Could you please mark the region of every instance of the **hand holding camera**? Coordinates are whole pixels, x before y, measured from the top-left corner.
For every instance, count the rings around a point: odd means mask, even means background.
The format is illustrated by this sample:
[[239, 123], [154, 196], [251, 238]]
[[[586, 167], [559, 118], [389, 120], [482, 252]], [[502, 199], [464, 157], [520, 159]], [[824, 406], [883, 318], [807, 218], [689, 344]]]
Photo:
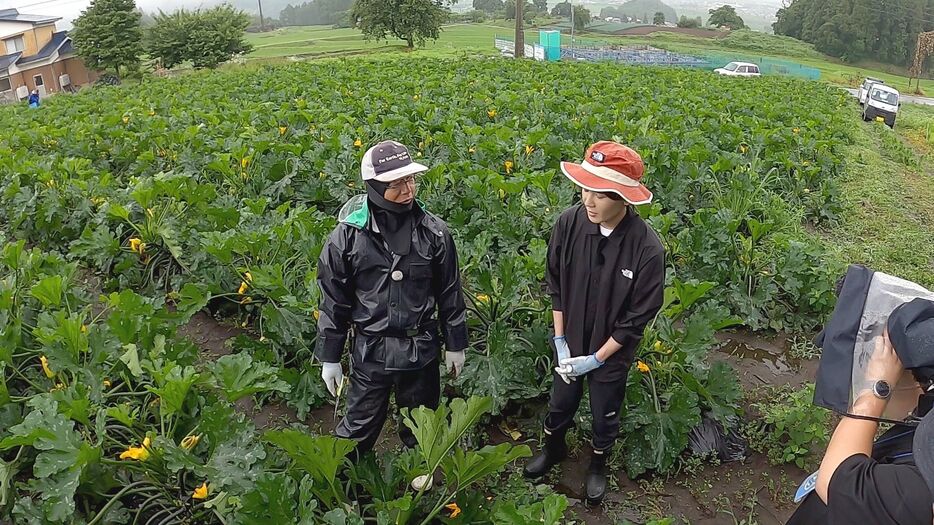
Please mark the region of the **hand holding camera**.
[[903, 366], [889, 338], [887, 329], [877, 338], [874, 351], [870, 359], [865, 372], [865, 382], [869, 388], [858, 396], [854, 403], [852, 413], [853, 415], [876, 418], [881, 417], [904, 370]]

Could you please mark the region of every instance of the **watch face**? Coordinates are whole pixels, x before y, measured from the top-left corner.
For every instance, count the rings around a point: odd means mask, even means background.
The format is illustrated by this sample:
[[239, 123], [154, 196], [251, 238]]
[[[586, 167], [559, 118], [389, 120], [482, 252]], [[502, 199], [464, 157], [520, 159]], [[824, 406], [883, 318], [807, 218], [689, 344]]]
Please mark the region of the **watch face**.
[[876, 396], [883, 399], [887, 399], [891, 393], [891, 389], [889, 384], [885, 381], [879, 379], [874, 385], [873, 389]]

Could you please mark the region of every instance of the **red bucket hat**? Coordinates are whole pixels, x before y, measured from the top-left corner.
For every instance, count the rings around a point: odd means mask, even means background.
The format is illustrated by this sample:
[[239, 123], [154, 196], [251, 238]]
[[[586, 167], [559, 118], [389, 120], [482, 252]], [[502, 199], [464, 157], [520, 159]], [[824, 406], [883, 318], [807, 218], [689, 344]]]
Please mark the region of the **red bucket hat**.
[[602, 141], [589, 146], [585, 159], [579, 164], [564, 161], [560, 164], [562, 172], [577, 185], [585, 189], [598, 192], [614, 192], [631, 204], [638, 205], [650, 203], [654, 195], [641, 182], [644, 172], [644, 164], [639, 154], [627, 146], [611, 141]]

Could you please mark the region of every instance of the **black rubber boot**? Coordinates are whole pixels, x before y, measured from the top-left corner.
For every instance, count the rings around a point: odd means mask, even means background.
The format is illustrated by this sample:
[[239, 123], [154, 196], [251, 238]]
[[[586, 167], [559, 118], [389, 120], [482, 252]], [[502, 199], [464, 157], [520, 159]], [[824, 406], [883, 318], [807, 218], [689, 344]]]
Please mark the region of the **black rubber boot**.
[[542, 451], [537, 455], [527, 462], [524, 468], [524, 474], [527, 478], [536, 479], [540, 478], [546, 475], [553, 466], [559, 463], [567, 457], [567, 447], [565, 439], [566, 431], [556, 431], [550, 434], [546, 432], [544, 438], [544, 445]]
[[605, 472], [608, 450], [605, 454], [594, 451], [589, 468], [585, 484], [585, 490], [587, 502], [595, 505], [600, 503], [603, 499], [606, 493], [607, 481]]

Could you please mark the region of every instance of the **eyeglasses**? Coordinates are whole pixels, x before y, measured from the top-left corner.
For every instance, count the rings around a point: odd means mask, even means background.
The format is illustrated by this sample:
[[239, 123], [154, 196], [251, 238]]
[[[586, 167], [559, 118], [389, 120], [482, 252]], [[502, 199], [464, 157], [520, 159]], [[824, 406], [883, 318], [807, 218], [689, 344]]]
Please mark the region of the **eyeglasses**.
[[396, 191], [401, 191], [405, 188], [403, 187], [411, 185], [414, 188], [417, 184], [414, 176], [408, 176], [404, 178], [399, 179], [388, 185], [388, 189]]

